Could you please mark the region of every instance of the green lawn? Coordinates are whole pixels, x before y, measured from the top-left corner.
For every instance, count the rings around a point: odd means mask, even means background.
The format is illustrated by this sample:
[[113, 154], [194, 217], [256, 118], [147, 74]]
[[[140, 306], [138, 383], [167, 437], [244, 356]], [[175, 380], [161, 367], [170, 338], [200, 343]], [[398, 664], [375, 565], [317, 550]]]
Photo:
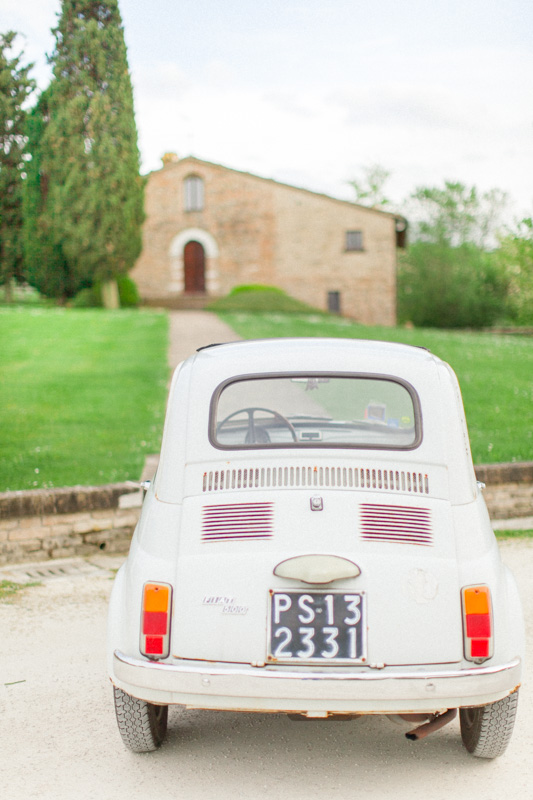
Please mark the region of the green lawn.
[[427, 347], [431, 352], [447, 361], [456, 371], [461, 385], [472, 447], [474, 463], [485, 463], [533, 460], [533, 338], [485, 333], [361, 326], [342, 318], [317, 314], [298, 315], [277, 313], [261, 314], [219, 312], [219, 316], [241, 336], [248, 339], [293, 336], [322, 336], [386, 340]]
[[56, 309], [0, 306], [0, 396], [1, 410], [0, 491], [79, 484], [94, 485], [139, 478], [146, 454], [158, 451], [162, 429], [168, 373], [167, 361], [168, 323], [166, 315], [153, 312]]
[[525, 539], [523, 538], [532, 539], [533, 537], [533, 530], [523, 529], [517, 530], [496, 530], [495, 533], [497, 539], [504, 540], [508, 540]]
[[209, 304], [208, 310], [219, 312], [262, 312], [269, 313], [274, 312], [308, 314], [319, 314], [323, 313], [289, 295], [281, 289], [270, 286], [252, 284], [235, 287], [227, 296], [218, 299]]

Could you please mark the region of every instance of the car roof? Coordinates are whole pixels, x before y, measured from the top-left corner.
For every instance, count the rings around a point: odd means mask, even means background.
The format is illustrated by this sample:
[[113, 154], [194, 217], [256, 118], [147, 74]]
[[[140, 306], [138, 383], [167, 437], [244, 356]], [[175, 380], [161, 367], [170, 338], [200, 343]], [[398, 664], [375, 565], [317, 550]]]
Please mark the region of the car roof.
[[238, 348], [243, 346], [261, 349], [266, 346], [278, 345], [311, 348], [322, 347], [326, 344], [332, 346], [336, 344], [353, 346], [359, 349], [383, 350], [392, 349], [396, 350], [400, 349], [411, 352], [423, 351], [430, 352], [428, 348], [384, 340], [332, 337], [274, 337], [270, 338], [234, 340], [230, 342], [216, 342], [196, 348], [198, 352], [214, 348]]
[[209, 345], [199, 349], [194, 358], [198, 367], [202, 364], [220, 368], [227, 368], [229, 373], [287, 371], [301, 370], [388, 373], [400, 372], [408, 365], [416, 369], [440, 360], [424, 348], [392, 342], [360, 339], [313, 337], [296, 337], [253, 340], [243, 340], [234, 342]]

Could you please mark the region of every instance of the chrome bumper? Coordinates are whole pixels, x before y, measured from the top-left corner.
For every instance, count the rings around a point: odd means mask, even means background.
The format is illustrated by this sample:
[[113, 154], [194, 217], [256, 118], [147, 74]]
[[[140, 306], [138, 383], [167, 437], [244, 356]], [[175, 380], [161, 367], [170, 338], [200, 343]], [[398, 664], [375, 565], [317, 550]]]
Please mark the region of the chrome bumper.
[[154, 662], [128, 656], [118, 651], [114, 652], [112, 682], [129, 694], [152, 703], [183, 705], [192, 708], [272, 712], [403, 713], [488, 704], [507, 696], [520, 685], [521, 661], [519, 657], [506, 664], [462, 669], [424, 669], [389, 667], [379, 670], [364, 668], [357, 671], [342, 670], [325, 672], [262, 667], [256, 668], [244, 665], [218, 665], [205, 662], [188, 662], [182, 663]]

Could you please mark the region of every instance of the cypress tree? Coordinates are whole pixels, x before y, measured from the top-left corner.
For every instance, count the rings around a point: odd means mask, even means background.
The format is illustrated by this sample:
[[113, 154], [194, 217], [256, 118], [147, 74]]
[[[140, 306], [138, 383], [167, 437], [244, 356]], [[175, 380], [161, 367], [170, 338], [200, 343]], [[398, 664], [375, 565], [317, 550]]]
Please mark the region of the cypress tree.
[[28, 150], [32, 155], [31, 160], [27, 163], [23, 197], [25, 274], [26, 280], [43, 294], [49, 297], [66, 298], [75, 295], [77, 286], [73, 280], [60, 243], [54, 241], [53, 232], [43, 211], [46, 207], [48, 191], [48, 178], [42, 167], [42, 144], [45, 128], [49, 119], [48, 104], [49, 89], [42, 93], [35, 107], [29, 112], [26, 125]]
[[0, 283], [5, 285], [5, 296], [8, 301], [11, 296], [11, 285], [13, 280], [22, 281], [23, 272], [22, 219], [22, 184], [24, 173], [24, 162], [23, 158], [25, 147], [24, 125], [25, 113], [23, 106], [25, 101], [34, 88], [34, 81], [28, 76], [32, 65], [22, 66], [21, 55], [10, 55], [17, 34], [11, 31], [0, 35]]
[[117, 0], [63, 0], [58, 26], [53, 30], [57, 44], [50, 58], [54, 76], [31, 118], [28, 133], [31, 143], [33, 160], [28, 185], [26, 238], [27, 252], [31, 257], [29, 279], [44, 293], [65, 299], [96, 282], [105, 283], [126, 272], [133, 266], [141, 248], [141, 225], [143, 217], [143, 180], [139, 174], [139, 155], [132, 94], [124, 36]]

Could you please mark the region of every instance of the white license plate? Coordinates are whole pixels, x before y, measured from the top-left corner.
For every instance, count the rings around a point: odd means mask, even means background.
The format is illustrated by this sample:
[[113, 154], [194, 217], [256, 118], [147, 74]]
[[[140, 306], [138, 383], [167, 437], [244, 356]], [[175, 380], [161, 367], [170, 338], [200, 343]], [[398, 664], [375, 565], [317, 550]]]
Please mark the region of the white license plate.
[[268, 662], [289, 663], [363, 663], [366, 659], [365, 593], [353, 593], [342, 591], [323, 591], [301, 592], [296, 591], [278, 592], [271, 591], [268, 643]]

